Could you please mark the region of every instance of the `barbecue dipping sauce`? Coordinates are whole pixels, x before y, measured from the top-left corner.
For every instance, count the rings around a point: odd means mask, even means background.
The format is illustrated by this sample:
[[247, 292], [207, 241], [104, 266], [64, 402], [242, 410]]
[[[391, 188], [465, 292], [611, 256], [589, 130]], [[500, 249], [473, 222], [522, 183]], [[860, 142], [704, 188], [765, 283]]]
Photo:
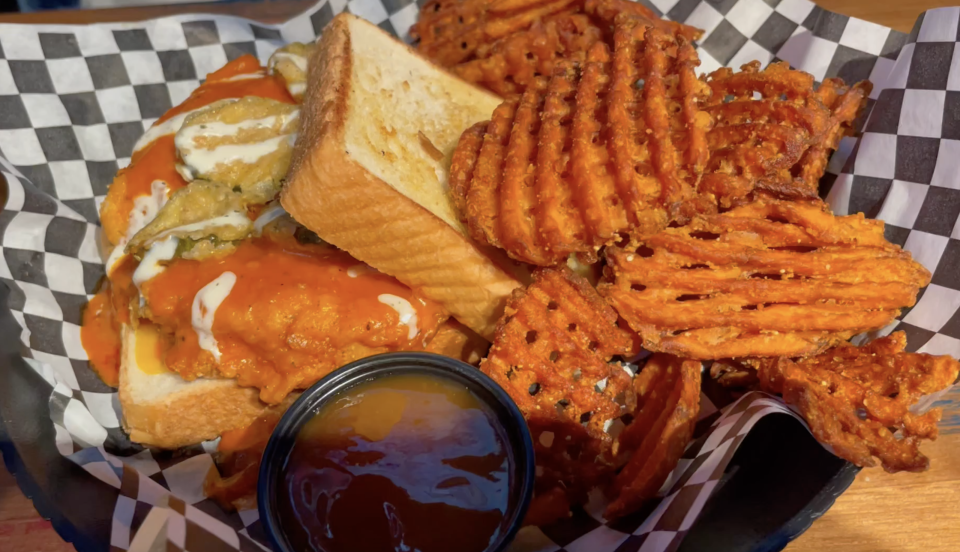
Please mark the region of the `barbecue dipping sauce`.
[[293, 550], [335, 552], [482, 552], [499, 535], [508, 500], [510, 463], [505, 437], [481, 402], [463, 385], [449, 379], [423, 374], [385, 376], [351, 388], [324, 407], [301, 429], [286, 465], [286, 473], [278, 497], [279, 518]]

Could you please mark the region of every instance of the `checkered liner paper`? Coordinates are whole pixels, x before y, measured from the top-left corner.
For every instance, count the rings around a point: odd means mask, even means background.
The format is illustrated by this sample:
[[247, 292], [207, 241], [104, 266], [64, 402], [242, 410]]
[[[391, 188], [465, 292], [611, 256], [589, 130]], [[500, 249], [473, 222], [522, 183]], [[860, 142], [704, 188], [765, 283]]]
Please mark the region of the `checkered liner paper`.
[[[186, 15], [146, 22], [81, 26], [0, 25], [0, 168], [9, 185], [9, 196], [0, 216], [0, 279], [9, 289], [9, 307], [20, 324], [25, 362], [52, 386], [50, 406], [59, 451], [118, 492], [112, 528], [111, 551], [125, 550], [152, 506], [169, 493], [168, 551], [262, 550], [267, 544], [255, 510], [228, 514], [202, 495], [202, 480], [212, 466], [213, 442], [173, 453], [148, 450], [132, 444], [121, 430], [116, 391], [104, 385], [90, 370], [79, 336], [80, 312], [104, 273], [97, 246], [97, 210], [116, 171], [128, 163], [134, 142], [161, 114], [187, 97], [208, 73], [246, 52], [264, 61], [285, 41], [314, 41], [334, 15], [347, 9], [405, 40], [420, 7], [412, 0], [326, 0], [286, 23], [275, 27], [224, 16]], [[820, 187], [837, 214], [862, 212], [885, 221], [887, 238], [907, 249], [933, 273], [933, 281], [900, 321], [881, 331], [905, 330], [910, 350], [960, 356], [960, 8], [939, 9], [921, 16], [910, 35], [825, 11], [806, 0], [652, 0], [651, 7], [667, 18], [682, 21], [707, 31], [698, 46], [704, 72], [757, 59], [764, 63], [783, 59], [821, 79], [838, 75], [850, 83], [868, 78], [875, 84], [861, 138], [845, 138]], [[510, 550], [623, 552], [675, 550], [696, 519], [746, 433], [767, 413], [793, 413], [777, 398], [753, 392], [732, 403], [703, 395], [698, 435], [663, 488], [660, 499], [632, 518], [606, 523], [600, 493], [569, 520], [546, 527], [523, 529]]]

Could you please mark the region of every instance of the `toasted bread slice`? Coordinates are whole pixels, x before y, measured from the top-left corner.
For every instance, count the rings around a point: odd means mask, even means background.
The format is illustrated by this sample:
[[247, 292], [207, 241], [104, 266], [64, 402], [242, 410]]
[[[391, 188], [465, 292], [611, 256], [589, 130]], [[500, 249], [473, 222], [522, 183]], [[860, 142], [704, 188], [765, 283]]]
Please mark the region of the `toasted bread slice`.
[[225, 431], [246, 427], [272, 408], [285, 410], [298, 394], [293, 395], [279, 405], [272, 407], [260, 401], [257, 389], [240, 387], [234, 379], [203, 379], [187, 381], [165, 367], [157, 354], [157, 332], [150, 325], [142, 324], [136, 330], [126, 324], [122, 329], [122, 349], [119, 379], [119, 397], [123, 413], [123, 425], [132, 441], [147, 445], [173, 449], [217, 438]]
[[282, 198], [283, 207], [301, 223], [332, 244], [444, 305], [459, 321], [489, 339], [509, 294], [527, 278], [523, 269], [496, 251], [482, 248], [470, 239], [448, 194], [449, 161], [462, 132], [476, 122], [488, 120], [501, 99], [447, 73], [371, 24], [349, 14], [340, 14], [328, 26], [312, 58], [301, 116], [302, 124]]
[[[158, 354], [158, 333], [152, 325], [144, 322], [136, 329], [124, 324], [121, 331], [121, 362], [119, 380], [119, 397], [123, 414], [123, 426], [135, 443], [173, 449], [214, 439], [227, 431], [246, 427], [270, 411], [283, 413], [301, 393], [293, 393], [278, 405], [272, 406], [260, 401], [258, 389], [240, 387], [234, 379], [200, 379], [188, 381], [166, 368]], [[486, 353], [489, 342], [451, 319], [441, 325], [425, 350], [476, 364]]]

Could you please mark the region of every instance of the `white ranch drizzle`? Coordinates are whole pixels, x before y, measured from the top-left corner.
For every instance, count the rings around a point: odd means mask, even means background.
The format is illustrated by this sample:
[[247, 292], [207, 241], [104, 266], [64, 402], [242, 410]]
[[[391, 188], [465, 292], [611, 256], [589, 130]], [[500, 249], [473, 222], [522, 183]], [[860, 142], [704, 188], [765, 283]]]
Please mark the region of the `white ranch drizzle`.
[[134, 205], [129, 215], [127, 233], [111, 251], [105, 264], [108, 277], [126, 255], [125, 247], [132, 237], [155, 218], [160, 209], [164, 206], [168, 199], [169, 191], [167, 183], [161, 180], [154, 180], [151, 185], [151, 194], [138, 197], [134, 200]]
[[293, 62], [299, 70], [305, 73], [307, 72], [307, 67], [308, 61], [306, 57], [288, 52], [276, 52], [271, 57], [269, 61], [269, 66], [272, 71], [280, 61], [285, 60]]
[[306, 87], [306, 82], [294, 82], [292, 83], [287, 83], [287, 88], [291, 95], [296, 96], [302, 95], [305, 91]]
[[391, 307], [400, 315], [400, 323], [408, 327], [408, 339], [413, 339], [419, 333], [417, 316], [416, 311], [409, 301], [396, 295], [388, 294], [382, 294], [378, 296], [378, 301]]
[[253, 73], [246, 73], [235, 75], [229, 78], [223, 79], [218, 82], [230, 82], [244, 80], [254, 79], [258, 78], [262, 78], [266, 76], [265, 72], [261, 70]]
[[128, 241], [154, 219], [167, 201], [169, 196], [169, 188], [166, 182], [160, 180], [156, 180], [151, 183], [151, 193], [148, 195], [143, 195], [136, 198], [132, 209], [129, 215], [129, 220], [126, 235], [126, 240]]
[[172, 260], [175, 254], [179, 240], [175, 237], [171, 237], [155, 242], [147, 251], [142, 260], [134, 272], [132, 278], [134, 284], [138, 290], [143, 283], [154, 278], [163, 272], [166, 268], [160, 263]]
[[349, 267], [346, 272], [349, 278], [356, 278], [365, 274], [378, 273], [377, 270], [364, 263], [360, 263]]
[[253, 164], [262, 157], [277, 150], [285, 140], [292, 146], [297, 134], [280, 135], [257, 143], [225, 144], [208, 149], [197, 146], [197, 139], [212, 137], [220, 138], [237, 136], [241, 131], [275, 126], [278, 120], [281, 131], [299, 118], [299, 109], [293, 112], [256, 119], [244, 120], [237, 123], [225, 123], [217, 121], [193, 125], [180, 129], [175, 137], [175, 145], [183, 161], [183, 166], [178, 165], [177, 170], [186, 180], [191, 181], [199, 174], [210, 173], [219, 163], [227, 164], [238, 161], [244, 164]]
[[269, 204], [259, 215], [253, 223], [254, 232], [256, 235], [260, 235], [266, 226], [275, 220], [287, 214], [279, 202], [274, 202]]
[[109, 277], [119, 264], [122, 259], [126, 256], [125, 249], [127, 242], [126, 238], [122, 238], [111, 251], [105, 264], [107, 276]]
[[296, 138], [296, 134], [275, 137], [258, 143], [222, 145], [210, 150], [201, 149], [189, 150], [182, 150], [182, 155], [185, 165], [192, 176], [209, 173], [213, 171], [217, 165], [238, 162], [249, 165], [256, 163], [259, 159], [277, 150], [284, 141], [293, 146]]
[[213, 355], [218, 364], [222, 356], [213, 333], [212, 328], [217, 310], [232, 290], [237, 280], [237, 276], [232, 272], [226, 271], [198, 291], [192, 304], [191, 319], [193, 328], [197, 334], [200, 347]]
[[206, 107], [202, 107], [195, 110], [187, 111], [176, 115], [160, 123], [156, 123], [148, 129], [138, 140], [134, 146], [133, 152], [137, 152], [159, 138], [166, 135], [173, 134], [179, 131], [182, 126], [185, 119], [194, 113]]
[[254, 129], [264, 127], [273, 127], [279, 118], [281, 129], [299, 118], [299, 109], [288, 114], [277, 115], [256, 119], [244, 120], [238, 123], [226, 123], [215, 121], [193, 125], [185, 128], [181, 128], [177, 135], [176, 144], [178, 148], [196, 148], [195, 142], [198, 137], [219, 137], [236, 136], [241, 130]]

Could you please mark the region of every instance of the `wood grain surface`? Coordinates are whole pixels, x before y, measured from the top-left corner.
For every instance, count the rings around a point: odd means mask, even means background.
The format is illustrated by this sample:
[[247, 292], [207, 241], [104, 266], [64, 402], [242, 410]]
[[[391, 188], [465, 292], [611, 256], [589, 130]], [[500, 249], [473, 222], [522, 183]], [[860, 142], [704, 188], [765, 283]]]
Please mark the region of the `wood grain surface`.
[[[923, 447], [933, 463], [931, 469], [924, 473], [890, 475], [878, 469], [862, 471], [850, 489], [839, 498], [834, 506], [803, 535], [787, 547], [787, 552], [953, 552], [960, 550], [960, 388], [940, 401], [945, 410], [940, 439]], [[81, 23], [142, 20], [180, 13], [213, 13], [234, 15], [272, 23], [284, 21], [312, 6], [315, 0], [279, 0], [261, 3], [201, 4], [1, 15], [0, 22], [41, 23]], [[12, 477], [0, 467], [0, 552], [70, 552], [72, 547], [60, 540], [48, 522], [41, 519], [33, 508], [32, 503], [21, 494]], [[816, 0], [817, 4], [829, 10], [857, 17], [908, 32], [921, 12], [931, 8], [960, 4], [960, 0]]]
[[144, 6], [87, 10], [74, 10], [5, 14], [0, 14], [0, 23], [51, 24], [76, 24], [130, 21], [139, 21], [186, 13], [202, 13], [237, 16], [268, 23], [279, 23], [284, 22], [314, 6], [318, 0], [269, 0], [257, 2], [241, 0], [236, 2]]

